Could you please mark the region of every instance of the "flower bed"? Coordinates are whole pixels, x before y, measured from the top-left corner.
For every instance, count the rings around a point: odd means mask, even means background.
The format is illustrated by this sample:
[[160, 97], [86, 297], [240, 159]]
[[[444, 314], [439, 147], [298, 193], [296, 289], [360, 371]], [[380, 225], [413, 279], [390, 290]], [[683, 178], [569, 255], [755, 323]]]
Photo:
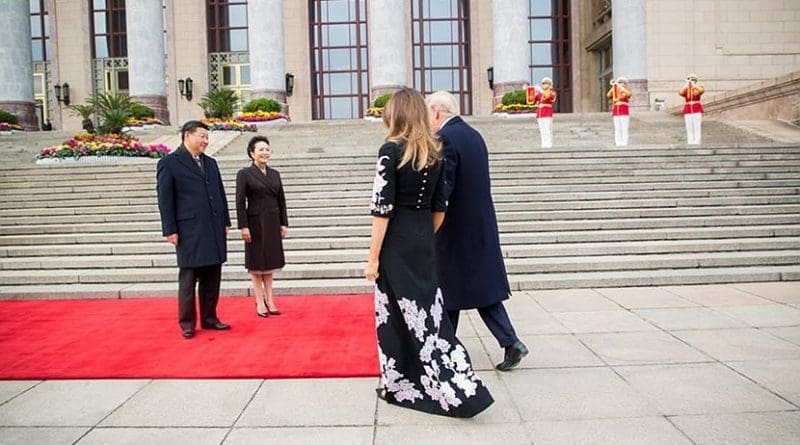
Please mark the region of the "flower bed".
[[531, 113], [535, 113], [538, 107], [537, 105], [519, 104], [511, 104], [507, 105], [499, 104], [495, 107], [494, 113], [520, 114]]
[[4, 133], [5, 134], [11, 134], [15, 131], [24, 131], [23, 127], [17, 124], [10, 123], [4, 122], [0, 122], [0, 132]]
[[156, 118], [152, 117], [144, 117], [139, 119], [133, 118], [128, 119], [127, 125], [131, 127], [143, 127], [146, 125], [164, 125], [163, 122]]
[[257, 127], [253, 124], [249, 124], [232, 120], [222, 120], [218, 118], [209, 118], [202, 121], [209, 127], [209, 131], [228, 131], [251, 132], [257, 132]]
[[144, 157], [149, 158], [160, 158], [169, 154], [170, 148], [163, 144], [143, 145], [138, 138], [128, 135], [97, 135], [86, 133], [80, 133], [58, 145], [44, 148], [36, 156], [37, 160], [57, 158], [63, 159], [68, 158], [78, 158], [86, 156]]
[[368, 108], [366, 111], [366, 116], [370, 117], [381, 118], [382, 118], [382, 114], [384, 109], [384, 107], [371, 107], [373, 108]]
[[279, 112], [257, 111], [253, 112], [244, 112], [239, 114], [235, 119], [238, 122], [244, 122], [248, 123], [257, 122], [267, 122], [280, 119], [289, 120], [288, 116], [284, 114]]

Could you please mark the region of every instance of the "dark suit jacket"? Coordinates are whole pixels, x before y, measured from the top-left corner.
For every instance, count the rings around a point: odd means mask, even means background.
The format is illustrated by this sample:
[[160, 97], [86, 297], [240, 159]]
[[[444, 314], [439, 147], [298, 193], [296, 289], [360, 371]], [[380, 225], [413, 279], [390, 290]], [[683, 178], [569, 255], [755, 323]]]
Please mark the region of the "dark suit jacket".
[[227, 260], [227, 253], [225, 228], [231, 224], [227, 201], [220, 172], [215, 160], [209, 156], [201, 155], [204, 167], [202, 171], [182, 144], [178, 149], [160, 160], [157, 166], [157, 182], [158, 202], [164, 236], [177, 233], [179, 238], [176, 249], [178, 266], [182, 268], [190, 268], [221, 264]]
[[448, 202], [445, 220], [436, 237], [436, 252], [439, 281], [447, 310], [454, 310], [486, 307], [506, 299], [511, 294], [500, 246], [498, 228], [491, 190], [487, 147], [480, 133], [466, 123], [459, 117], [454, 117], [439, 130], [438, 134], [443, 144], [445, 187]]

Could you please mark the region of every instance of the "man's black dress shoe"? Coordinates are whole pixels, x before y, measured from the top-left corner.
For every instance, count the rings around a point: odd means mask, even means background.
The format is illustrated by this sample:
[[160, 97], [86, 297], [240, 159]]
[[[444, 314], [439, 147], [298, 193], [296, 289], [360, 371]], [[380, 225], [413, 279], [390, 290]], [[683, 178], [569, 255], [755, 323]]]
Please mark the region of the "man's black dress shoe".
[[186, 329], [182, 331], [182, 336], [186, 339], [190, 339], [194, 337], [195, 333], [196, 332], [192, 329]]
[[496, 365], [496, 369], [502, 371], [509, 371], [520, 363], [521, 359], [526, 356], [529, 352], [526, 346], [521, 341], [517, 340], [515, 343], [505, 348], [505, 356], [503, 362]]
[[204, 329], [217, 330], [227, 330], [231, 328], [232, 327], [228, 324], [222, 323], [221, 321], [217, 321], [213, 323], [204, 323], [200, 326]]

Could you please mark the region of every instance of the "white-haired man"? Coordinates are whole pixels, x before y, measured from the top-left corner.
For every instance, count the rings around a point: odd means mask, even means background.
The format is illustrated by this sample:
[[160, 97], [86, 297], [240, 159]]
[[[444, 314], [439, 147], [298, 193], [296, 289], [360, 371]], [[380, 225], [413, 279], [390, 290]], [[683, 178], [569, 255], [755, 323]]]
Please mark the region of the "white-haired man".
[[458, 106], [452, 94], [440, 90], [426, 98], [432, 126], [442, 141], [447, 209], [444, 223], [436, 235], [436, 257], [439, 282], [448, 316], [455, 329], [458, 323], [460, 311], [466, 309], [477, 309], [484, 322], [505, 351], [504, 360], [495, 367], [506, 372], [517, 365], [529, 351], [517, 336], [502, 302], [510, 296], [510, 290], [500, 246], [497, 222], [491, 192], [487, 147], [481, 135], [458, 116]]

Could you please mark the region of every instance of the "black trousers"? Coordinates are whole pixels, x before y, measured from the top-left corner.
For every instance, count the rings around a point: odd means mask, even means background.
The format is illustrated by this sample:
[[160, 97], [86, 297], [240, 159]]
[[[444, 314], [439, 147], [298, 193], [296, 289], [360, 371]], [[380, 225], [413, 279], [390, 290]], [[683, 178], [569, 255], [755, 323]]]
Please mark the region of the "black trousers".
[[218, 321], [216, 309], [219, 298], [221, 275], [221, 264], [194, 268], [179, 268], [178, 312], [180, 328], [184, 330], [195, 328], [197, 317], [195, 306], [195, 286], [198, 292], [201, 324], [212, 324]]
[[[505, 348], [515, 343], [518, 339], [502, 301], [492, 305], [477, 309], [484, 323], [498, 342], [501, 348]], [[453, 311], [447, 310], [448, 316], [455, 331], [457, 327], [459, 319], [460, 311]]]

